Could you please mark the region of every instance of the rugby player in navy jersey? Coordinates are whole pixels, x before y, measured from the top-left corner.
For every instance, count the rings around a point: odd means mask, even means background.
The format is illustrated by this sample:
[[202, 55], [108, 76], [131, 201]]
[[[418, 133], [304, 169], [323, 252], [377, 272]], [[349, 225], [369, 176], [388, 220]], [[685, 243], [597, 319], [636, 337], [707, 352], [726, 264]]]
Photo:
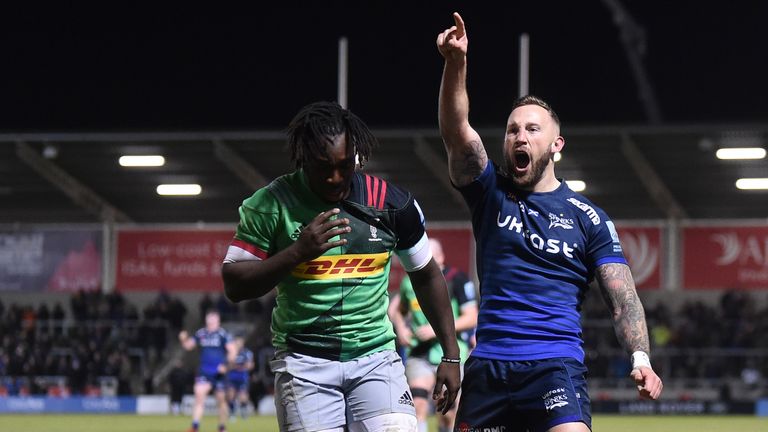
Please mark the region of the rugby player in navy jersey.
[[214, 309], [206, 312], [205, 321], [205, 327], [198, 329], [192, 337], [183, 329], [179, 334], [179, 341], [184, 349], [191, 350], [200, 346], [200, 360], [198, 372], [195, 378], [194, 390], [195, 400], [193, 410], [193, 420], [189, 432], [197, 432], [203, 415], [205, 399], [213, 388], [218, 408], [219, 420], [218, 431], [225, 432], [228, 415], [228, 406], [225, 393], [227, 365], [234, 363], [237, 353], [237, 348], [230, 333], [220, 327], [220, 316], [218, 311]]
[[506, 125], [501, 168], [489, 160], [479, 135], [468, 123], [469, 104], [466, 86], [468, 37], [463, 19], [455, 12], [455, 25], [437, 35], [437, 48], [445, 60], [439, 99], [439, 126], [448, 156], [450, 178], [469, 204], [476, 244], [481, 300], [478, 319], [477, 344], [465, 366], [462, 394], [455, 425], [457, 430], [553, 431], [558, 432], [591, 430], [590, 404], [585, 378], [584, 353], [582, 347], [579, 306], [591, 280], [595, 279], [609, 308], [616, 335], [632, 361], [631, 379], [636, 383], [640, 398], [659, 399], [663, 384], [650, 364], [648, 335], [644, 312], [613, 224], [601, 209], [568, 188], [564, 180], [555, 177], [553, 156], [565, 146], [558, 117], [548, 104], [533, 96], [525, 96], [514, 103]]
[[252, 351], [245, 346], [245, 338], [239, 335], [234, 337], [234, 341], [237, 353], [234, 362], [230, 366], [227, 375], [227, 396], [230, 418], [230, 420], [235, 420], [235, 412], [239, 410], [240, 415], [244, 420], [247, 416], [247, 408], [249, 400], [249, 396], [250, 374], [254, 367], [254, 355]]

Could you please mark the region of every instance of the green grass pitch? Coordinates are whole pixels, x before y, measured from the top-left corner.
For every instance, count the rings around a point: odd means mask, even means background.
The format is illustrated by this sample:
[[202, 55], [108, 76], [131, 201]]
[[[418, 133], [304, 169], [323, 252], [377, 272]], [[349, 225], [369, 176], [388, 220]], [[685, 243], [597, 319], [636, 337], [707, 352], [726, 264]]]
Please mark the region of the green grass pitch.
[[[54, 415], [50, 414], [12, 415], [0, 414], [0, 431], [49, 432], [176, 432], [184, 432], [189, 428], [190, 418], [183, 416], [94, 415], [84, 415], [74, 414]], [[681, 431], [704, 432], [768, 432], [768, 418], [761, 418], [750, 416], [636, 416], [596, 415], [593, 422], [593, 432], [674, 432]], [[244, 420], [240, 419], [228, 425], [228, 432], [278, 432], [275, 417], [255, 416]], [[216, 428], [216, 419], [208, 415], [203, 421], [200, 432], [214, 432]], [[436, 430], [435, 419], [432, 417], [430, 431]]]

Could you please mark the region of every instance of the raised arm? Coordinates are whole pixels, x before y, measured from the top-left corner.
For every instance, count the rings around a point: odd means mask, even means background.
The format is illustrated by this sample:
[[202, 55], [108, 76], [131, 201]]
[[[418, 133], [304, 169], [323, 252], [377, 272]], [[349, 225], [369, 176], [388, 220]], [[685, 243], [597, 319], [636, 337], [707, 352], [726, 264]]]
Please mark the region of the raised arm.
[[439, 97], [439, 125], [441, 134], [448, 156], [450, 178], [457, 187], [467, 185], [483, 172], [488, 162], [487, 155], [479, 135], [469, 124], [469, 100], [466, 87], [468, 39], [464, 23], [459, 13], [453, 13], [455, 25], [443, 31], [437, 38], [437, 47], [445, 61]]
[[346, 239], [330, 241], [333, 237], [350, 232], [348, 218], [336, 219], [331, 218], [339, 213], [339, 209], [335, 208], [318, 215], [303, 229], [297, 241], [290, 246], [274, 255], [262, 260], [250, 260], [235, 262], [230, 262], [223, 264], [222, 273], [227, 297], [234, 302], [261, 297], [270, 291], [298, 265], [303, 262], [316, 258], [331, 248], [346, 244]]
[[[452, 310], [445, 280], [439, 267], [432, 258], [427, 265], [419, 270], [409, 273], [417, 299], [422, 308], [423, 312], [431, 325], [442, 348], [444, 357], [450, 359], [460, 359], [460, 354], [455, 329]], [[437, 370], [435, 388], [433, 394], [433, 398], [437, 399], [437, 409], [444, 414], [448, 411], [455, 401], [460, 387], [460, 370], [458, 362], [441, 362]], [[441, 394], [443, 385], [448, 389]]]
[[622, 346], [632, 355], [632, 368], [631, 376], [637, 385], [639, 393], [642, 398], [655, 400], [660, 397], [663, 386], [662, 381], [652, 369], [649, 358], [650, 351], [649, 340], [644, 310], [636, 291], [634, 282], [629, 268], [626, 264], [611, 263], [602, 265], [597, 268], [596, 277], [603, 297], [610, 311], [614, 329], [617, 337]]

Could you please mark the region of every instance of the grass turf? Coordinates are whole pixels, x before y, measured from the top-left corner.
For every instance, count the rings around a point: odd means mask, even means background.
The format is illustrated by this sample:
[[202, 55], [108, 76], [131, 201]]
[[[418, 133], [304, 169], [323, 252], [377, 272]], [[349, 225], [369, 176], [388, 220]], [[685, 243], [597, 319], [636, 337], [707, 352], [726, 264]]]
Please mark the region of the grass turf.
[[[48, 432], [52, 431], [61, 432], [183, 432], [189, 428], [190, 418], [185, 416], [92, 415], [68, 414], [57, 415], [51, 414], [40, 414], [18, 415], [0, 414], [0, 431]], [[749, 416], [640, 416], [596, 415], [593, 421], [593, 431], [598, 432], [661, 432], [682, 431], [705, 432], [768, 432], [768, 418]], [[254, 416], [244, 420], [240, 419], [227, 425], [228, 432], [278, 432], [276, 418], [269, 416]], [[214, 417], [206, 416], [201, 426], [200, 432], [216, 432], [216, 421]], [[437, 429], [434, 416], [430, 422], [430, 431]]]

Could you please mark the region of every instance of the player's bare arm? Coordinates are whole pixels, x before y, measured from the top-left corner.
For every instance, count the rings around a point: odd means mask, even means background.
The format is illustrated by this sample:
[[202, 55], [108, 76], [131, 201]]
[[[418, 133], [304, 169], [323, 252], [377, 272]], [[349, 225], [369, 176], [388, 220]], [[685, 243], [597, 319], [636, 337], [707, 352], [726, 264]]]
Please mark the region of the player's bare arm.
[[[432, 259], [425, 267], [417, 271], [409, 273], [417, 299], [426, 317], [434, 330], [446, 358], [459, 359], [460, 353], [455, 334], [455, 329], [452, 311], [445, 280], [437, 263]], [[437, 400], [436, 406], [438, 410], [444, 414], [453, 406], [460, 387], [460, 370], [459, 363], [451, 363], [441, 362], [436, 373], [436, 383], [432, 398]]]
[[332, 248], [346, 244], [347, 240], [343, 238], [331, 241], [334, 237], [351, 232], [348, 218], [333, 219], [340, 211], [337, 207], [319, 214], [303, 229], [297, 241], [290, 246], [265, 260], [247, 261], [231, 263], [225, 263], [222, 268], [222, 273], [227, 297], [234, 302], [261, 297], [270, 291], [298, 265], [303, 262], [316, 258]]
[[648, 353], [650, 349], [646, 323], [643, 307], [637, 295], [633, 279], [629, 267], [624, 264], [611, 263], [600, 266], [597, 270], [597, 279], [603, 297], [611, 313], [617, 336], [622, 345], [630, 352], [641, 351]]
[[461, 186], [467, 185], [483, 172], [488, 162], [487, 155], [479, 135], [469, 124], [469, 100], [466, 86], [468, 37], [462, 17], [457, 13], [453, 14], [455, 25], [445, 30], [437, 36], [437, 48], [445, 60], [439, 98], [439, 124], [442, 138], [447, 151], [449, 163], [449, 175], [454, 184]]
[[659, 399], [663, 386], [661, 380], [652, 369], [647, 356], [650, 352], [649, 340], [644, 310], [636, 291], [634, 282], [629, 267], [624, 264], [613, 263], [601, 265], [597, 269], [596, 278], [600, 287], [601, 293], [611, 313], [614, 329], [619, 341], [629, 353], [643, 353], [638, 355], [642, 357], [638, 365], [633, 364], [632, 377], [636, 383], [641, 397], [649, 399]]
[[477, 304], [473, 303], [474, 304], [468, 304], [461, 307], [459, 316], [456, 318], [455, 323], [456, 331], [461, 332], [473, 329], [477, 326], [478, 312], [479, 312]]

